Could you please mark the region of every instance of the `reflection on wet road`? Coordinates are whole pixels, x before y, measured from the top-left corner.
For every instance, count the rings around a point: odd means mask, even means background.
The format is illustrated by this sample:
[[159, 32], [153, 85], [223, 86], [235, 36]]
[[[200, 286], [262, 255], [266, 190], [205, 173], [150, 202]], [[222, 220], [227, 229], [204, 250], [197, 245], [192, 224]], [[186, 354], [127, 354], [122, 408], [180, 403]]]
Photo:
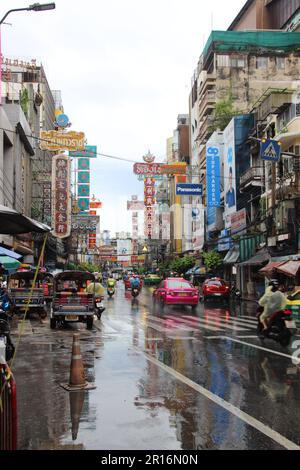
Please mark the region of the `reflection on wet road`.
[[[188, 307], [165, 307], [163, 311], [152, 303], [152, 291], [145, 288], [137, 300], [132, 300], [130, 292], [126, 292], [120, 282], [115, 297], [106, 301], [106, 310], [101, 321], [96, 321], [93, 331], [86, 331], [83, 326], [75, 325], [65, 330], [50, 330], [48, 325], [41, 325], [33, 320], [22, 341], [15, 369], [18, 386], [19, 430], [19, 448], [24, 449], [60, 449], [67, 448], [108, 449], [291, 449], [300, 447], [300, 422], [299, 418], [300, 384], [299, 366], [292, 363], [292, 349], [285, 349], [268, 341], [262, 344], [256, 337], [255, 303], [232, 306], [213, 303], [200, 304], [195, 312]], [[58, 386], [60, 382], [66, 382], [69, 373], [72, 333], [79, 328], [81, 335], [81, 349], [88, 378], [95, 381], [97, 389], [93, 391], [68, 393]]]

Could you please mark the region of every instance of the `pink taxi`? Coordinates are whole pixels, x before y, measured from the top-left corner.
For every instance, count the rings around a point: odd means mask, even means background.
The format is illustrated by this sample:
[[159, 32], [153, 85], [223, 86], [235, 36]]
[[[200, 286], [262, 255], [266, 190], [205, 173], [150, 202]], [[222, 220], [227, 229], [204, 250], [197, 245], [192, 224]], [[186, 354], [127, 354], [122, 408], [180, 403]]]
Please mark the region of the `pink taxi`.
[[168, 278], [161, 282], [161, 283], [157, 289], [153, 293], [153, 297], [154, 301], [158, 301], [162, 306], [167, 305], [189, 305], [194, 308], [198, 305], [199, 301], [199, 294], [198, 290], [191, 284], [183, 278]]

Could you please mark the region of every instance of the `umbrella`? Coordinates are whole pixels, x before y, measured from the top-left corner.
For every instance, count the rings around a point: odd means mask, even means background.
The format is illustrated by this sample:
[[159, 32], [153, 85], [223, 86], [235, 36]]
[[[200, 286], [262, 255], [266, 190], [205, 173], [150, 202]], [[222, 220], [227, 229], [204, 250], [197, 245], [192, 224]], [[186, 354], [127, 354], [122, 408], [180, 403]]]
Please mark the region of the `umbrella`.
[[11, 235], [32, 232], [37, 232], [41, 233], [48, 232], [52, 229], [44, 224], [43, 224], [23, 215], [12, 209], [2, 205], [0, 205], [0, 234], [7, 234]]
[[17, 269], [21, 264], [20, 262], [15, 259], [11, 258], [7, 256], [0, 256], [0, 265], [2, 265], [5, 270], [9, 270], [8, 271]]

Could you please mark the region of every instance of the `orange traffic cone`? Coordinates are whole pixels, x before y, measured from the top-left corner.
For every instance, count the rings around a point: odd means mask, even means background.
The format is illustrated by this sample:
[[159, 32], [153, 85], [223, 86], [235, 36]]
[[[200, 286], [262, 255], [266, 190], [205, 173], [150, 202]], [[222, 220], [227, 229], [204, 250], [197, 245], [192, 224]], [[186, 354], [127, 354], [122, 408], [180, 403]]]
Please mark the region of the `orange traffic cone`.
[[86, 381], [83, 363], [80, 348], [80, 344], [79, 340], [80, 336], [79, 333], [74, 333], [73, 338], [72, 355], [70, 369], [70, 376], [68, 385], [61, 384], [62, 387], [69, 391], [75, 391], [87, 389], [93, 389], [97, 387], [93, 384], [91, 384]]

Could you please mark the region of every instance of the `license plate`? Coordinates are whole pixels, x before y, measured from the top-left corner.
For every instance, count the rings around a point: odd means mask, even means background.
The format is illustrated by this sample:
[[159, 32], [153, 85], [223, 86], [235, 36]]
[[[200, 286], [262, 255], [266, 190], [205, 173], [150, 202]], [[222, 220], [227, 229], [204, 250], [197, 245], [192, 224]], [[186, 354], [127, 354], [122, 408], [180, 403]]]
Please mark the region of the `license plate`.
[[294, 320], [288, 321], [290, 320], [285, 320], [285, 326], [290, 329], [295, 329], [297, 328], [296, 323]]
[[98, 302], [97, 301], [96, 306], [97, 308], [101, 308], [102, 307], [102, 303]]
[[189, 294], [183, 293], [178, 293], [178, 296], [183, 297]]
[[74, 315], [66, 315], [66, 320], [71, 321], [76, 321], [78, 320], [78, 316]]

